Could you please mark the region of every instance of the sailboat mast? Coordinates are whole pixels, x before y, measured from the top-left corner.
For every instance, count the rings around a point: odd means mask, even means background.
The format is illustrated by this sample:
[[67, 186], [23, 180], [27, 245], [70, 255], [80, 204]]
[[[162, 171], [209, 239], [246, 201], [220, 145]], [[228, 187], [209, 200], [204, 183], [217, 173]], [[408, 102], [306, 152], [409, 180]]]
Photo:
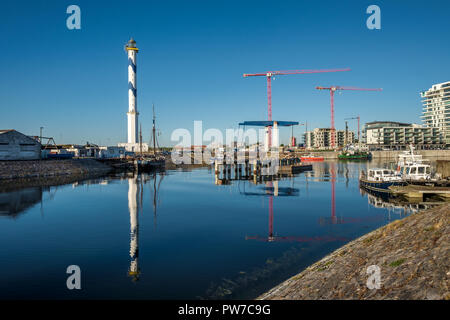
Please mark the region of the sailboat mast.
[[140, 125], [139, 139], [140, 147], [140, 154], [142, 158], [142, 126]]
[[154, 103], [153, 105], [153, 152], [155, 156], [156, 154], [156, 135], [155, 120], [155, 116]]

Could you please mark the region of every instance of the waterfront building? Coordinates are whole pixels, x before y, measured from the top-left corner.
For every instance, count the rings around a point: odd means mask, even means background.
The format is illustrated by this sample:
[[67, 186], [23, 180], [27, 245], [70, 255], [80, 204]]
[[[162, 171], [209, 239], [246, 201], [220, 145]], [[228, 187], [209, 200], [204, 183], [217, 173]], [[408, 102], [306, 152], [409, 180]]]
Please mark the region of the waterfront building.
[[374, 121], [365, 124], [362, 131], [362, 141], [370, 150], [387, 149], [399, 150], [406, 149], [408, 145], [413, 144], [419, 149], [425, 149], [442, 147], [442, 138], [438, 127], [426, 127], [416, 124], [405, 123], [389, 121]]
[[121, 158], [125, 157], [125, 147], [113, 146], [100, 146], [99, 149], [98, 158]]
[[88, 142], [86, 145], [77, 145], [73, 144], [69, 145], [56, 145], [57, 149], [63, 150], [63, 149], [67, 151], [73, 153], [73, 157], [82, 157], [105, 158], [120, 158], [125, 157], [126, 151], [125, 147], [121, 146], [100, 146]]
[[11, 129], [12, 130], [0, 130], [0, 160], [36, 160], [40, 159], [41, 155], [41, 145], [37, 139], [30, 137], [15, 130]]
[[330, 128], [316, 128], [312, 131], [309, 131], [304, 134], [305, 147], [308, 149], [332, 149], [331, 144], [331, 138], [334, 134], [334, 141], [336, 141], [338, 147], [343, 147], [347, 144], [353, 144], [355, 135], [353, 131], [347, 131], [347, 136], [345, 130], [333, 130]]
[[450, 142], [450, 81], [442, 83], [435, 84], [429, 89], [420, 93], [423, 105], [422, 120], [423, 125], [427, 127], [438, 127], [443, 138], [443, 142], [448, 145]]
[[342, 146], [350, 145], [355, 143], [355, 135], [353, 131], [347, 130], [348, 131], [342, 130], [338, 130], [337, 133], [337, 142], [339, 147], [344, 147]]

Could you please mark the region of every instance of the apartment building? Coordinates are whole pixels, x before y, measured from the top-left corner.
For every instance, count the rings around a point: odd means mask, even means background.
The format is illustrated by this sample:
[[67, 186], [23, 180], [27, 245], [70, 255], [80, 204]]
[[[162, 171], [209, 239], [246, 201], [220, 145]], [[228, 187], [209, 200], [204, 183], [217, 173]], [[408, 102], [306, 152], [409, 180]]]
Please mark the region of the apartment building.
[[443, 141], [439, 127], [425, 127], [421, 125], [388, 121], [375, 121], [364, 124], [362, 135], [362, 142], [368, 146], [370, 150], [383, 149], [405, 149], [409, 144], [413, 144], [420, 149], [432, 149], [440, 147], [443, 147]]
[[435, 84], [428, 90], [420, 93], [421, 95], [423, 107], [422, 117], [422, 122], [425, 127], [438, 127], [442, 135], [443, 141], [446, 145], [450, 144], [450, 81], [442, 83]]
[[353, 131], [347, 131], [347, 136], [345, 130], [334, 130], [334, 132], [329, 128], [316, 128], [312, 131], [309, 131], [304, 134], [305, 147], [308, 149], [331, 149], [331, 139], [334, 133], [335, 139], [336, 147], [343, 147], [347, 144], [353, 144], [355, 135]]

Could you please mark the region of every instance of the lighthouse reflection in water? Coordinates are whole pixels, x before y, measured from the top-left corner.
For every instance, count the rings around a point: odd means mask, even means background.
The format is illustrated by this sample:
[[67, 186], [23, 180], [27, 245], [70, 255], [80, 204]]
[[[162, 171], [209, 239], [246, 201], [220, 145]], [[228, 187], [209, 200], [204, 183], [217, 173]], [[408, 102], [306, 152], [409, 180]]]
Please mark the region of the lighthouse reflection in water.
[[138, 198], [139, 188], [142, 192], [142, 188], [141, 184], [138, 184], [138, 180], [137, 176], [128, 179], [129, 186], [128, 193], [128, 205], [130, 216], [130, 256], [131, 260], [128, 275], [135, 281], [139, 280], [140, 271], [139, 266], [139, 219], [138, 215], [139, 207], [142, 208], [142, 202], [138, 206], [139, 200]]
[[141, 272], [139, 262], [139, 216], [143, 211], [144, 185], [151, 180], [153, 181], [153, 186], [151, 187], [153, 212], [154, 226], [156, 228], [156, 213], [158, 198], [158, 190], [164, 177], [164, 172], [155, 172], [151, 175], [143, 174], [137, 174], [128, 178], [128, 207], [130, 218], [130, 247], [129, 251], [130, 259], [130, 263], [128, 271], [128, 275], [134, 283], [139, 280]]

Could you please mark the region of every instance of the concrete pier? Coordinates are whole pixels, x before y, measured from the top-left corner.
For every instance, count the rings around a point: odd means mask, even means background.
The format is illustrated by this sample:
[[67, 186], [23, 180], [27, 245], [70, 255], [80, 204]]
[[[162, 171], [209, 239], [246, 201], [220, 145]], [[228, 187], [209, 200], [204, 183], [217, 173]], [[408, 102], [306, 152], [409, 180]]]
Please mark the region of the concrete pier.
[[253, 180], [254, 183], [275, 180], [283, 176], [289, 176], [295, 173], [312, 170], [312, 165], [308, 164], [302, 164], [298, 158], [289, 158], [279, 159], [275, 158], [269, 159], [247, 159], [241, 163], [236, 161], [228, 163], [224, 160], [214, 160], [215, 183], [221, 185], [228, 184], [233, 180]]

